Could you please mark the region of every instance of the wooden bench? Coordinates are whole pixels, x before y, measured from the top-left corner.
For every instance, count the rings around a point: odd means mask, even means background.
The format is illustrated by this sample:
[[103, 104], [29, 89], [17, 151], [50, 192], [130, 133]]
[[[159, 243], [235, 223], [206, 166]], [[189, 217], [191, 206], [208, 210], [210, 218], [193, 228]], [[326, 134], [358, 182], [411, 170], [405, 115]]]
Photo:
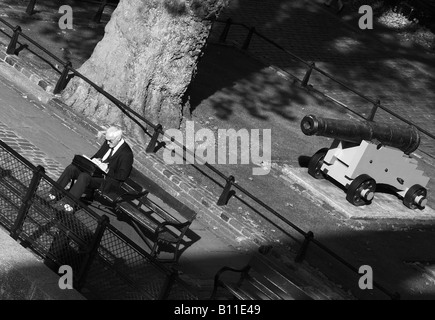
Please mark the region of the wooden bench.
[[[160, 187], [134, 169], [132, 174], [121, 186], [122, 191], [117, 194], [104, 194], [98, 189], [96, 200], [103, 204], [115, 214], [118, 220], [123, 221], [131, 225], [136, 232], [149, 248], [152, 256], [161, 262], [177, 262], [185, 248], [189, 245], [185, 238], [191, 224], [196, 217], [196, 212], [179, 202], [168, 194]], [[163, 200], [165, 204], [167, 204], [166, 208], [161, 204], [156, 201], [151, 199], [150, 195]], [[159, 254], [163, 251], [172, 253], [170, 258], [163, 257]]]
[[[224, 266], [216, 274], [214, 280], [214, 287], [210, 299], [215, 300], [217, 296], [218, 288], [222, 288], [234, 298], [241, 300], [314, 300], [293, 282], [289, 278], [285, 271], [284, 271], [274, 263], [262, 255], [255, 254], [246, 266], [240, 269]], [[225, 273], [227, 280], [222, 280]]]

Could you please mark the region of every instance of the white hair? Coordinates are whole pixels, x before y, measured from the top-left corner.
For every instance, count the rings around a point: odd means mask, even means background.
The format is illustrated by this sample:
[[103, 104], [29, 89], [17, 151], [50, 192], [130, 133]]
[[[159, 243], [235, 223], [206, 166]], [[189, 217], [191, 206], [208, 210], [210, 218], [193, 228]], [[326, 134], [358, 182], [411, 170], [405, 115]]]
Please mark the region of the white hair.
[[120, 127], [113, 126], [111, 126], [105, 130], [99, 131], [97, 133], [97, 137], [98, 139], [109, 134], [115, 137], [121, 137], [123, 133], [122, 129], [118, 128]]

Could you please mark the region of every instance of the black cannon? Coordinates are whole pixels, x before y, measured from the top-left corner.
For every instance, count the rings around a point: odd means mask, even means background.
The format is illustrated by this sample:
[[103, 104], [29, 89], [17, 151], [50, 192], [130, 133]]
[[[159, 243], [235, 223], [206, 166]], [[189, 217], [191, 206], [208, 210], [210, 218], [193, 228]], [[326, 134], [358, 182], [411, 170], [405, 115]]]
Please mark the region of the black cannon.
[[308, 115], [301, 120], [301, 129], [304, 134], [321, 136], [333, 138], [334, 140], [330, 148], [324, 148], [318, 151], [312, 156], [308, 165], [308, 174], [318, 179], [327, 176], [331, 177], [347, 189], [347, 200], [354, 205], [359, 206], [370, 203], [374, 197], [377, 184], [389, 185], [402, 198], [405, 205], [412, 209], [418, 208], [423, 209], [427, 202], [427, 191], [425, 187], [429, 180], [420, 170], [416, 170], [417, 165], [416, 160], [410, 157], [411, 153], [417, 149], [420, 143], [420, 134], [414, 126], [392, 125], [366, 121], [355, 121], [324, 118]]
[[420, 137], [419, 132], [414, 126], [408, 125], [395, 125], [385, 124], [367, 121], [355, 121], [323, 118], [312, 115], [308, 115], [303, 118], [301, 122], [301, 128], [303, 133], [307, 135], [315, 135], [333, 138], [350, 142], [359, 143], [363, 140], [370, 141], [377, 141], [385, 145], [397, 148], [406, 154], [410, 154], [417, 149], [420, 143]]

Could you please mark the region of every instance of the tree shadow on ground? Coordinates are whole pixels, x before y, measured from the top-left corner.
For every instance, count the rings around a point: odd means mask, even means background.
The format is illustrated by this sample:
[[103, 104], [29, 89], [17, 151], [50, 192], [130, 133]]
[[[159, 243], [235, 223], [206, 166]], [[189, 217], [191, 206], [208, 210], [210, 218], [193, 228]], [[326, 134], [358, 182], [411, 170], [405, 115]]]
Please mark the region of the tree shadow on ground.
[[190, 99], [192, 113], [197, 109], [201, 113], [201, 103], [209, 104], [214, 110], [216, 117], [222, 120], [230, 120], [240, 107], [251, 117], [263, 122], [269, 122], [272, 114], [276, 115], [284, 120], [293, 122], [299, 120], [293, 110], [298, 106], [305, 105], [308, 100], [306, 92], [292, 88], [292, 82], [277, 75], [275, 71], [241, 51], [231, 47], [209, 44], [205, 50], [204, 55], [198, 66], [198, 72], [191, 84], [188, 92]]
[[[289, 3], [277, 0], [264, 3], [240, 0], [225, 10], [221, 16], [222, 21], [229, 18], [248, 27], [255, 27], [255, 31], [273, 41], [294, 55], [308, 62], [315, 62], [318, 67], [347, 85], [374, 100], [380, 97], [383, 104], [393, 107], [399, 100], [404, 100], [403, 104], [417, 104], [422, 110], [433, 111], [433, 107], [426, 101], [413, 101], [407, 92], [411, 91], [424, 90], [427, 95], [427, 100], [432, 100], [429, 89], [435, 83], [435, 79], [429, 70], [435, 70], [435, 66], [430, 54], [421, 54], [421, 48], [416, 45], [405, 47], [396, 40], [386, 44], [375, 39], [386, 32], [386, 28], [376, 27], [372, 30], [360, 31], [357, 25], [345, 25], [341, 19], [321, 6], [321, 2], [304, 5], [298, 2]], [[307, 72], [308, 66], [256, 36], [252, 37], [248, 50], [255, 56], [261, 58], [302, 79]], [[355, 103], [354, 99], [345, 99], [353, 94], [335, 83], [326, 77], [318, 77], [310, 82], [320, 89], [331, 89], [343, 92], [334, 92], [339, 99], [351, 105]], [[248, 34], [248, 29], [232, 24], [226, 42], [242, 46]], [[216, 39], [222, 32], [225, 24], [221, 23], [215, 27]], [[393, 39], [396, 31], [390, 28], [387, 35]], [[262, 16], [244, 13], [248, 12], [262, 12]], [[409, 65], [406, 60], [421, 67]], [[412, 118], [408, 113], [403, 117]], [[428, 73], [422, 73], [423, 68]]]
[[[256, 27], [246, 52], [268, 65], [276, 66], [301, 80], [307, 75], [308, 63], [315, 62], [325, 75], [314, 70], [309, 79], [309, 84], [344, 104], [354, 111], [367, 118], [373, 107], [373, 102], [378, 101], [385, 107], [433, 134], [429, 116], [434, 112], [431, 102], [435, 97], [431, 89], [435, 84], [435, 65], [431, 54], [423, 53], [418, 44], [404, 45], [398, 40], [394, 28], [376, 26], [373, 30], [360, 30], [355, 19], [349, 24], [344, 24], [340, 17], [329, 11], [319, 1], [310, 3], [294, 2], [290, 3], [278, 0], [266, 2], [241, 0], [233, 3], [220, 15], [220, 22], [214, 22], [210, 41], [216, 43], [223, 34], [226, 19], [231, 18], [233, 22], [226, 37], [225, 43], [240, 48], [245, 45], [250, 27]], [[386, 112], [378, 112], [375, 121], [403, 124], [402, 120]], [[251, 100], [245, 95], [242, 99], [249, 101], [246, 108], [251, 108], [251, 114], [258, 115], [254, 106], [268, 100], [256, 97]], [[433, 139], [429, 139], [422, 144], [427, 155], [435, 154]], [[228, 101], [222, 99], [216, 103], [216, 108], [228, 112]], [[199, 64], [198, 82], [207, 83], [201, 72], [201, 64]], [[264, 92], [264, 87], [260, 85], [256, 89]], [[270, 43], [265, 38], [271, 40], [281, 48]], [[287, 102], [291, 99], [287, 97], [280, 102]], [[193, 98], [192, 107], [196, 108], [196, 102]], [[236, 91], [230, 82], [227, 86]], [[277, 94], [285, 97], [282, 90]], [[299, 100], [293, 93], [292, 99]], [[252, 69], [245, 72], [252, 74]], [[275, 110], [278, 114], [283, 109]], [[393, 39], [386, 42], [386, 38]]]
[[[30, 1], [22, 0], [17, 1], [5, 0], [2, 5], [12, 6], [13, 10], [8, 7], [5, 8], [6, 15], [5, 20], [14, 25], [18, 25], [22, 28], [22, 32], [52, 53], [57, 57], [64, 62], [71, 61], [74, 68], [77, 68], [90, 57], [97, 43], [101, 40], [104, 35], [104, 28], [109, 19], [114, 9], [114, 5], [108, 5], [104, 10], [100, 22], [93, 21], [94, 16], [98, 10], [99, 6], [98, 2], [73, 0], [69, 0], [65, 1], [61, 4], [46, 0], [37, 1], [34, 11], [30, 15], [26, 13], [26, 8]], [[60, 5], [68, 5], [72, 7], [73, 25], [73, 29], [61, 29], [59, 25], [59, 21], [66, 12], [59, 12]], [[53, 65], [60, 64], [60, 62], [50, 56], [46, 52], [29, 43], [29, 48], [42, 59], [48, 60]], [[53, 67], [44, 65], [43, 60], [39, 67], [47, 69], [54, 69]], [[6, 30], [10, 37], [13, 33], [7, 28]], [[29, 42], [21, 37], [19, 41], [28, 43]], [[25, 54], [24, 50], [21, 55]]]

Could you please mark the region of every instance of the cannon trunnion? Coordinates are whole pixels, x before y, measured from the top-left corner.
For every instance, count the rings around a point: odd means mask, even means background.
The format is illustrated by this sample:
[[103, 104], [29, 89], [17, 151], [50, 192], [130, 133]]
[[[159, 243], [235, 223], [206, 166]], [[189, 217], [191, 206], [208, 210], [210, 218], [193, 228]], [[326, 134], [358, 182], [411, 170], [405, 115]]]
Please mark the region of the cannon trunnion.
[[387, 185], [402, 199], [405, 206], [411, 209], [423, 209], [427, 203], [427, 191], [425, 187], [429, 180], [421, 170], [417, 170], [417, 161], [408, 155], [419, 147], [420, 139], [419, 133], [415, 127], [391, 125], [370, 122], [329, 119], [308, 115], [301, 120], [301, 129], [305, 135], [316, 135], [334, 138], [330, 148], [323, 148], [315, 153], [310, 159], [307, 172], [317, 180], [328, 176], [342, 185], [346, 190], [346, 199], [355, 206], [370, 204], [374, 198], [377, 184]]

